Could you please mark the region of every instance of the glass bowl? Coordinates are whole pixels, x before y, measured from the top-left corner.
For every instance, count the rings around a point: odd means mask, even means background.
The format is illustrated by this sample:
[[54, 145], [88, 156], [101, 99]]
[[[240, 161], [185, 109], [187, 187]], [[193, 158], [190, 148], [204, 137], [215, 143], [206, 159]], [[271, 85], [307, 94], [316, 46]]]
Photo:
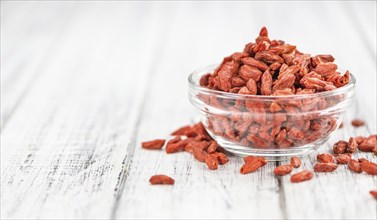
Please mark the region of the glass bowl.
[[212, 65], [193, 72], [189, 77], [189, 98], [191, 102], [201, 114], [201, 119], [204, 126], [213, 139], [229, 152], [239, 155], [249, 155], [264, 156], [271, 160], [279, 160], [285, 157], [306, 155], [317, 149], [327, 141], [332, 133], [337, 129], [342, 120], [343, 114], [353, 101], [356, 80], [350, 73], [350, 82], [346, 85], [335, 90], [311, 94], [280, 96], [247, 95], [230, 93], [209, 89], [198, 84], [202, 75], [212, 72], [219, 65]]

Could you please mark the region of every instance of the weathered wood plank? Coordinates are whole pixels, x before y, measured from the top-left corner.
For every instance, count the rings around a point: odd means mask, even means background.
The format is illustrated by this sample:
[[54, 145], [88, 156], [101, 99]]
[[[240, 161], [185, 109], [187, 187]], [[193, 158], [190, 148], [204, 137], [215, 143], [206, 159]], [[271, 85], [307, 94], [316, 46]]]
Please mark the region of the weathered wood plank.
[[[167, 30], [163, 28], [170, 16], [153, 16], [154, 20], [138, 16], [142, 13], [154, 14], [161, 10], [154, 2], [147, 7], [142, 3], [115, 3], [109, 4], [84, 2], [82, 3], [58, 3], [62, 4], [75, 4], [74, 13], [75, 19], [60, 32], [61, 37], [49, 54], [50, 58], [47, 63], [41, 63], [44, 67], [42, 75], [29, 90], [27, 95], [2, 132], [1, 144], [2, 148], [1, 161], [1, 218], [110, 218], [118, 194], [119, 176], [126, 168], [122, 163], [129, 158], [135, 130], [139, 113], [143, 103], [144, 92], [148, 89], [149, 79], [152, 72], [151, 68], [155, 63], [161, 38]], [[38, 13], [44, 14], [43, 7]]]
[[[161, 60], [155, 70], [156, 75], [146, 100], [146, 107], [142, 115], [142, 119], [136, 139], [135, 150], [118, 209], [115, 216], [120, 219], [129, 218], [235, 218], [239, 217], [266, 218], [283, 218], [279, 200], [279, 188], [277, 179], [271, 174], [275, 163], [271, 163], [260, 171], [249, 175], [240, 175], [239, 170], [243, 163], [242, 158], [232, 157], [231, 162], [215, 171], [209, 171], [205, 164], [197, 162], [188, 153], [179, 153], [172, 155], [168, 155], [163, 151], [148, 151], [140, 148], [140, 142], [151, 139], [162, 137], [169, 138], [169, 133], [180, 126], [191, 123], [188, 119], [196, 113], [187, 98], [187, 75], [196, 68], [221, 60], [223, 56], [232, 53], [236, 49], [242, 50], [244, 45], [236, 42], [247, 42], [250, 35], [250, 30], [241, 26], [254, 26], [254, 21], [248, 13], [249, 9], [246, 4], [242, 5], [206, 3], [192, 18], [192, 12], [198, 3], [184, 3], [177, 12], [178, 17], [174, 21], [167, 45], [161, 54]], [[173, 176], [177, 182], [174, 186], [149, 186], [149, 177], [157, 173], [162, 173]], [[222, 15], [223, 10], [238, 11], [230, 18]], [[238, 29], [237, 33], [227, 32], [230, 28]], [[234, 23], [238, 20], [248, 21], [245, 23]], [[177, 55], [177, 59], [172, 62], [172, 58]], [[230, 49], [228, 43], [235, 46]], [[217, 29], [221, 23], [222, 30]]]
[[[353, 14], [346, 10], [340, 10], [333, 16], [329, 13], [324, 13], [317, 19], [322, 19], [322, 22], [327, 24], [323, 29], [329, 28], [328, 32], [332, 36], [326, 35], [326, 36], [332, 44], [333, 55], [337, 58], [339, 64], [350, 69], [357, 79], [357, 91], [355, 103], [347, 112], [344, 121], [344, 128], [337, 131], [333, 137], [328, 141], [326, 145], [319, 150], [319, 153], [323, 152], [332, 153], [332, 145], [339, 140], [347, 140], [352, 136], [366, 136], [376, 132], [376, 106], [375, 75], [376, 70], [375, 59], [371, 59], [370, 49], [364, 45], [368, 43], [361, 40], [360, 34], [368, 35], [368, 38], [376, 34], [370, 30], [364, 33], [358, 33], [358, 23], [352, 21], [356, 13], [373, 12], [366, 8], [369, 6], [366, 4], [361, 7], [354, 7]], [[338, 169], [331, 174], [316, 173], [312, 180], [308, 182], [297, 184], [290, 183], [289, 176], [282, 178], [284, 186], [285, 202], [287, 210], [287, 217], [291, 219], [303, 218], [350, 219], [375, 219], [377, 215], [376, 203], [369, 193], [370, 190], [376, 189], [377, 183], [377, 178], [366, 174], [355, 174], [348, 170], [347, 166], [343, 165], [339, 165]], [[307, 169], [311, 170], [316, 162], [316, 153], [304, 159], [303, 169]], [[357, 128], [351, 127], [351, 120], [355, 118], [360, 118], [366, 120], [368, 126]], [[370, 153], [358, 153], [352, 156], [358, 158], [364, 157], [372, 161], [377, 162], [377, 158]], [[346, 41], [352, 42], [353, 46], [348, 48], [346, 53], [340, 53], [346, 42], [342, 40], [342, 36], [347, 36]], [[329, 12], [333, 10], [337, 7], [351, 7], [350, 3], [341, 4], [337, 3], [325, 9]], [[357, 59], [352, 55], [357, 53]], [[357, 61], [362, 60], [362, 65]]]
[[[62, 38], [61, 30], [72, 23], [78, 16], [72, 16], [73, 10], [73, 4], [41, 4], [37, 3], [33, 4], [27, 3], [23, 4], [11, 2], [2, 2], [1, 13], [2, 11], [1, 30], [2, 34], [1, 63], [1, 86], [2, 90], [1, 121], [1, 130], [6, 125], [12, 114], [16, 111], [17, 107], [33, 85], [36, 80], [44, 73], [45, 64], [49, 62], [50, 54], [54, 52], [56, 42], [61, 42]], [[38, 13], [41, 11], [45, 12], [42, 14]]]

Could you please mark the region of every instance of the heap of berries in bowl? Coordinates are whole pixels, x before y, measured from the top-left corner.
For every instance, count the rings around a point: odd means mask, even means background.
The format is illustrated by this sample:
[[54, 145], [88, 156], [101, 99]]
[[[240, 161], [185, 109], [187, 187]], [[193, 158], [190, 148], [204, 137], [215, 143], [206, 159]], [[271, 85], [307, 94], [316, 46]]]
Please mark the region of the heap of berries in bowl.
[[349, 71], [342, 72], [334, 62], [334, 57], [330, 55], [317, 55], [313, 56], [299, 51], [295, 45], [287, 44], [281, 40], [271, 40], [268, 36], [267, 28], [263, 27], [255, 41], [247, 44], [242, 52], [236, 52], [226, 58], [218, 65], [212, 65], [198, 70], [192, 73], [189, 78], [189, 96], [192, 103], [201, 113], [203, 125], [212, 138], [228, 151], [241, 155], [282, 156], [305, 155], [316, 149], [325, 143], [340, 124], [344, 113], [352, 102], [355, 88], [355, 79]]

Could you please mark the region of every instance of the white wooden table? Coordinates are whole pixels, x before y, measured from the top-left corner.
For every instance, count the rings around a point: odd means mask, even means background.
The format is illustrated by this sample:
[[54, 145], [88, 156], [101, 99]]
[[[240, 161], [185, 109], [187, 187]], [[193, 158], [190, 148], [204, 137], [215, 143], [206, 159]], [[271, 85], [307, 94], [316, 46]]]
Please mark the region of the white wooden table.
[[[209, 171], [204, 164], [194, 161], [189, 154], [182, 153], [167, 155], [162, 151], [147, 151], [140, 148], [141, 141], [157, 138], [168, 138], [171, 130], [197, 120], [197, 114], [187, 99], [187, 76], [193, 69], [218, 62], [225, 56], [243, 48], [244, 44], [254, 39], [264, 24], [269, 28], [270, 36], [297, 45], [300, 50], [314, 54], [329, 53], [334, 55], [338, 65], [350, 70], [357, 77], [357, 99], [345, 118], [345, 127], [337, 132], [319, 152], [328, 152], [335, 141], [358, 135], [368, 135], [376, 132], [376, 2], [268, 2], [264, 3], [256, 2], [158, 2], [94, 1], [72, 2], [55, 1], [17, 2], [1, 1], [1, 217], [5, 219], [36, 218], [120, 218], [285, 218], [377, 219], [377, 202], [369, 195], [369, 191], [377, 188], [377, 177], [352, 173], [343, 165], [332, 174], [316, 174], [311, 181], [298, 184], [289, 183], [289, 175], [279, 179], [271, 172], [278, 163], [270, 163], [259, 172], [247, 175], [239, 175], [242, 158], [232, 157], [231, 162], [215, 171]], [[151, 186], [148, 181], [150, 176], [161, 172], [176, 179], [175, 186]], [[355, 129], [349, 123], [355, 117], [366, 120], [367, 126]], [[312, 169], [316, 154], [304, 158], [304, 168]], [[369, 153], [356, 155], [377, 162], [377, 157]]]

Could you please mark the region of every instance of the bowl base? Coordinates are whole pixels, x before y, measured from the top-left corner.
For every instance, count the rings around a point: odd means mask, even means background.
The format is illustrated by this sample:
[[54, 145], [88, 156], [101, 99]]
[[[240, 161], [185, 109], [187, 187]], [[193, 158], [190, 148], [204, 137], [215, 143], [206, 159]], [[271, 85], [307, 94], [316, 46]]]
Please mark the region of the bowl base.
[[230, 148], [225, 145], [220, 144], [225, 150], [234, 155], [245, 157], [246, 156], [261, 156], [265, 157], [268, 161], [283, 161], [290, 160], [290, 158], [294, 156], [299, 157], [303, 157], [311, 154], [315, 152], [318, 148], [319, 147], [310, 146], [306, 148], [299, 147], [301, 148], [299, 149], [289, 149], [291, 150], [285, 152], [277, 151], [278, 152], [270, 151], [266, 152], [266, 150], [260, 151], [262, 150], [250, 149], [238, 149]]
[[323, 138], [316, 141], [312, 143], [297, 147], [286, 148], [282, 149], [260, 149], [243, 146], [234, 143], [213, 134], [209, 131], [208, 133], [217, 141], [220, 146], [221, 146], [227, 151], [232, 154], [243, 157], [248, 156], [261, 156], [265, 157], [269, 161], [282, 161], [289, 160], [292, 156], [302, 157], [306, 156], [317, 151], [317, 149], [325, 143], [329, 138], [329, 136]]

